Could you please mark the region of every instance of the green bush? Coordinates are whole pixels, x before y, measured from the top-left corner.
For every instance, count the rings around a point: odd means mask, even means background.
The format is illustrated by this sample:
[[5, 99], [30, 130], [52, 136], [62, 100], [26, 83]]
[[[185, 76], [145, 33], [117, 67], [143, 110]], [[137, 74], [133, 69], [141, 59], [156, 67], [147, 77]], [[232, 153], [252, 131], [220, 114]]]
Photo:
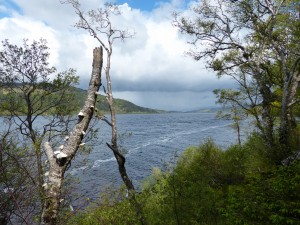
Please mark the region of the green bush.
[[[154, 167], [152, 174], [141, 184], [142, 190], [137, 197], [148, 225], [199, 224], [203, 225], [224, 224], [300, 224], [300, 162], [296, 161], [289, 166], [278, 166], [270, 156], [273, 150], [268, 148], [258, 135], [252, 135], [243, 146], [234, 145], [223, 151], [210, 140], [197, 147], [191, 147], [184, 151], [178, 159], [177, 163], [164, 172]], [[69, 224], [140, 224], [136, 217], [134, 209], [126, 198], [122, 197], [122, 190], [112, 195], [105, 195], [99, 207], [93, 208], [73, 218]]]
[[146, 186], [142, 192], [142, 197], [144, 208], [144, 213], [149, 224], [216, 224], [220, 222], [218, 211], [218, 206], [222, 200], [222, 192], [223, 172], [222, 170], [224, 162], [223, 158], [224, 152], [217, 147], [213, 142], [209, 140], [199, 147], [192, 147], [187, 149], [178, 160], [176, 167], [172, 170], [164, 173], [160, 172], [156, 169], [151, 177], [146, 180]]
[[73, 216], [63, 224], [72, 225], [95, 225], [99, 224], [100, 225], [120, 225], [135, 224], [139, 224], [134, 208], [130, 202], [126, 197], [124, 186], [118, 190], [116, 190], [111, 186], [109, 191], [109, 189], [101, 194], [100, 202], [97, 202], [97, 204], [91, 206], [83, 212], [77, 214]]
[[228, 224], [300, 224], [300, 164], [299, 161], [288, 167], [279, 166], [272, 171], [267, 173], [258, 173], [246, 182], [239, 185], [232, 186], [228, 189], [226, 208], [223, 212], [223, 215], [227, 218]]

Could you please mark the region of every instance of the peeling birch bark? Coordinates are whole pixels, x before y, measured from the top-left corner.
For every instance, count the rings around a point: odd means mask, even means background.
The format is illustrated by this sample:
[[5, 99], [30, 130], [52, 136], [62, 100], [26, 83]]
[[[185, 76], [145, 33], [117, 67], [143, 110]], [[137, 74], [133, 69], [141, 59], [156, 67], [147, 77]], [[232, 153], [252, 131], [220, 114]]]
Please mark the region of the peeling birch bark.
[[96, 100], [101, 83], [101, 74], [103, 59], [103, 50], [101, 46], [100, 48], [95, 48], [93, 52], [93, 68], [86, 100], [82, 109], [79, 113], [77, 123], [70, 134], [65, 139], [65, 144], [60, 146], [59, 151], [54, 151], [49, 142], [45, 142], [43, 146], [44, 149], [49, 162], [49, 169], [46, 173], [48, 180], [43, 186], [45, 190], [45, 198], [42, 215], [42, 224], [47, 225], [56, 225], [59, 208], [62, 184], [67, 167], [76, 154], [79, 146], [83, 145], [82, 141], [94, 113]]

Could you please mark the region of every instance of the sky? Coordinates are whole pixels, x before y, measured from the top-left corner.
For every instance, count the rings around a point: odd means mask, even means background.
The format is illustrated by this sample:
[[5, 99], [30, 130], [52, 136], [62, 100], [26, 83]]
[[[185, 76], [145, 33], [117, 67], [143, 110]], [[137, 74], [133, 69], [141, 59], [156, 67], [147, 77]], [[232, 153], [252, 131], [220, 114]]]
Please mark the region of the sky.
[[[159, 109], [184, 111], [214, 107], [216, 99], [212, 92], [215, 88], [228, 88], [232, 86], [232, 81], [225, 79], [217, 79], [213, 71], [206, 69], [204, 61], [195, 61], [183, 54], [192, 47], [187, 42], [189, 38], [181, 34], [172, 24], [172, 11], [185, 12], [191, 4], [195, 4], [195, 1], [181, 0], [165, 0], [161, 1], [147, 0], [114, 0], [123, 13], [115, 20], [113, 25], [117, 28], [127, 29], [135, 34], [133, 38], [127, 39], [123, 42], [114, 42], [111, 63], [111, 74], [113, 93], [114, 98], [122, 98], [144, 107]], [[91, 73], [93, 47], [99, 46], [98, 42], [89, 35], [86, 31], [77, 29], [74, 25], [78, 19], [71, 5], [62, 5], [59, 0], [0, 0], [0, 40], [8, 39], [13, 44], [21, 45], [24, 38], [31, 40], [46, 39], [50, 50], [50, 64], [56, 67], [60, 72], [71, 68], [77, 69], [77, 74], [80, 78], [80, 88], [87, 89]], [[104, 0], [81, 0], [80, 2], [84, 11], [103, 7]]]

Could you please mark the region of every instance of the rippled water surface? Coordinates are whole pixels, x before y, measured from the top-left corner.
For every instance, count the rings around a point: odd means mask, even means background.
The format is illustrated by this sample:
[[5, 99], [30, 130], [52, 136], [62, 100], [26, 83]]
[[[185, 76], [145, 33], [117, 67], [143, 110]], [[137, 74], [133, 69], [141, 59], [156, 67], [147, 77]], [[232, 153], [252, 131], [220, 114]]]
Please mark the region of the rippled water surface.
[[[136, 114], [118, 115], [117, 119], [118, 131], [122, 136], [123, 146], [128, 152], [126, 156], [126, 165], [128, 173], [136, 186], [145, 178], [150, 174], [153, 167], [162, 167], [164, 162], [168, 162], [173, 158], [175, 154], [179, 154], [189, 146], [196, 146], [205, 140], [209, 138], [213, 139], [220, 147], [224, 148], [237, 142], [237, 136], [235, 130], [231, 128], [232, 121], [216, 119], [214, 113], [171, 113], [169, 114]], [[85, 164], [73, 163], [72, 167], [69, 171], [75, 178], [79, 178], [80, 182], [75, 188], [76, 192], [93, 199], [97, 197], [105, 185], [112, 184], [118, 185], [122, 182], [118, 172], [117, 162], [114, 160], [112, 151], [104, 144], [110, 141], [110, 129], [103, 121], [99, 125], [100, 130], [98, 144], [94, 146], [91, 154], [85, 156]], [[78, 156], [75, 160], [82, 161], [82, 156]]]

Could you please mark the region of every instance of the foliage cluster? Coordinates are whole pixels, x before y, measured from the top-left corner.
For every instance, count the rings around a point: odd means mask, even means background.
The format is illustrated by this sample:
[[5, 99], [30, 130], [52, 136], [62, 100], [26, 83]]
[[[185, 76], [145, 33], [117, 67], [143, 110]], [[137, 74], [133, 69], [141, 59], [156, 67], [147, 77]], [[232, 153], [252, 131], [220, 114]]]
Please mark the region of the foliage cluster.
[[[49, 55], [49, 49], [46, 44], [46, 40], [33, 41], [30, 45], [26, 39], [21, 47], [10, 43], [6, 40], [2, 41], [2, 49], [0, 53], [0, 112], [7, 115], [1, 118], [3, 126], [0, 138], [0, 164], [1, 168], [0, 185], [1, 193], [8, 201], [1, 201], [0, 206], [1, 216], [3, 221], [2, 224], [37, 224], [40, 220], [40, 216], [45, 200], [45, 182], [48, 178], [44, 175], [47, 167], [47, 162], [44, 162], [45, 158], [42, 143], [45, 139], [54, 141], [58, 138], [68, 132], [70, 123], [73, 123], [69, 113], [77, 106], [77, 101], [71, 87], [77, 83], [78, 79], [73, 69], [57, 73], [56, 68], [50, 66], [48, 61]], [[44, 118], [42, 123], [40, 117]]]
[[[17, 223], [19, 218], [36, 217], [36, 211], [37, 213], [36, 205], [31, 203], [33, 201], [37, 202], [37, 195], [35, 187], [32, 184], [32, 178], [30, 175], [34, 169], [32, 166], [33, 162], [32, 158], [28, 157], [29, 148], [21, 148], [16, 145], [12, 139], [6, 134], [3, 138], [0, 147], [0, 200], [0, 224], [6, 224], [9, 222], [13, 223]], [[16, 216], [12, 222], [10, 219], [12, 215]], [[20, 210], [25, 207], [28, 209], [26, 211]], [[16, 140], [16, 137], [13, 139]]]
[[[299, 53], [299, 26], [300, 22], [299, 1], [291, 0], [280, 1], [276, 0], [240, 0], [236, 1], [220, 0], [213, 1], [203, 0], [190, 8], [189, 14], [174, 13], [174, 24], [181, 33], [188, 35], [189, 41], [194, 46], [186, 53], [196, 60], [206, 60], [207, 67], [215, 71], [218, 77], [225, 77], [233, 79], [236, 86], [230, 89], [216, 89], [215, 93], [219, 103], [232, 110], [226, 115], [219, 114], [222, 117], [234, 120], [239, 137], [239, 120], [250, 115], [255, 121], [258, 130], [266, 143], [270, 146], [276, 146], [276, 141], [280, 143], [280, 154], [277, 154], [277, 163], [294, 153], [292, 149], [296, 139], [295, 136], [299, 136], [296, 119], [299, 111], [299, 87], [300, 75], [299, 64], [300, 60]], [[280, 136], [276, 139], [276, 135]]]
[[139, 224], [139, 222], [132, 204], [130, 202], [126, 197], [126, 189], [124, 186], [118, 189], [112, 187], [108, 187], [101, 195], [101, 201], [91, 205], [89, 209], [87, 209], [83, 212], [73, 216], [69, 214], [67, 218], [62, 217], [61, 224], [78, 224], [85, 225], [104, 224], [102, 225], [109, 224], [116, 224], [120, 225], [131, 224]]
[[[164, 171], [153, 169], [153, 174], [142, 183], [142, 190], [138, 197], [143, 209], [143, 213], [148, 224], [251, 224], [300, 224], [300, 164], [299, 159], [288, 166], [278, 166], [265, 154], [261, 154], [264, 149], [266, 153], [268, 147], [259, 136], [253, 134], [245, 144], [231, 146], [225, 152], [209, 140], [198, 147], [190, 147], [180, 156], [175, 167]], [[130, 205], [124, 194], [120, 196], [118, 192], [117, 198], [107, 195], [98, 207], [72, 217], [68, 224], [139, 224], [135, 218], [134, 210]], [[107, 199], [114, 199], [109, 205]]]

